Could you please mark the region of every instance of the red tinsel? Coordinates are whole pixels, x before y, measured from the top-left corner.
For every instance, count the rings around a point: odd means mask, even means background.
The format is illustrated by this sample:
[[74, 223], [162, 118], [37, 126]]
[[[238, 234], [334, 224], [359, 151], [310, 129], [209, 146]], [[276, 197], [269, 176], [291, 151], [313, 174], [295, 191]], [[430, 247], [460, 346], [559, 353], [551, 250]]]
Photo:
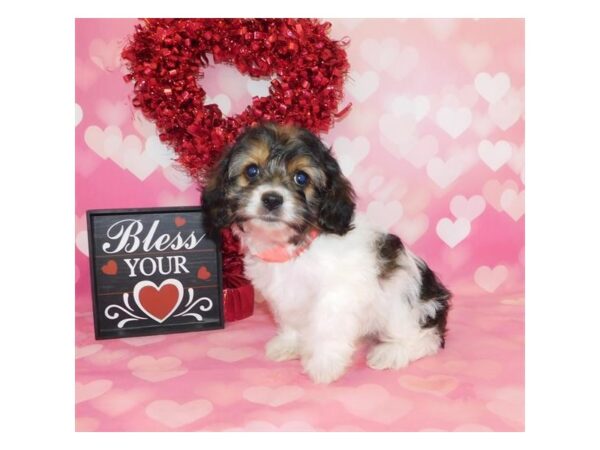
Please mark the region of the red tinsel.
[[[314, 19], [146, 19], [136, 27], [136, 32], [122, 54], [130, 72], [124, 79], [134, 82], [133, 106], [140, 108], [146, 117], [155, 122], [162, 141], [173, 147], [178, 156], [178, 162], [186, 168], [192, 176], [200, 176], [215, 161], [226, 146], [232, 143], [244, 128], [262, 121], [298, 124], [318, 133], [329, 130], [334, 120], [349, 110], [350, 105], [337, 112], [342, 95], [344, 79], [349, 67], [344, 47], [348, 42], [331, 40], [327, 35], [332, 24]], [[204, 104], [206, 94], [200, 83], [205, 68], [209, 65], [208, 54], [212, 54], [215, 63], [233, 64], [241, 73], [256, 77], [276, 76], [271, 83], [269, 97], [254, 97], [251, 104], [241, 113], [230, 117], [224, 116], [216, 104]]]
[[[339, 103], [343, 95], [343, 84], [349, 66], [344, 48], [348, 41], [332, 41], [327, 35], [332, 24], [314, 19], [144, 19], [136, 28], [135, 32], [122, 54], [129, 71], [124, 80], [134, 82], [133, 105], [141, 110], [145, 116], [156, 124], [161, 139], [175, 150], [179, 163], [201, 183], [203, 174], [216, 161], [223, 150], [234, 141], [244, 128], [265, 121], [300, 125], [316, 133], [328, 131], [335, 121], [349, 110], [350, 104], [338, 111]], [[260, 78], [274, 76], [267, 97], [253, 97], [252, 104], [239, 114], [229, 117], [223, 115], [216, 104], [204, 104], [206, 94], [200, 83], [205, 69], [209, 64], [208, 54], [212, 54], [214, 62], [234, 65], [241, 73]], [[225, 286], [234, 286], [244, 270], [238, 243], [229, 230], [222, 232], [223, 269]]]

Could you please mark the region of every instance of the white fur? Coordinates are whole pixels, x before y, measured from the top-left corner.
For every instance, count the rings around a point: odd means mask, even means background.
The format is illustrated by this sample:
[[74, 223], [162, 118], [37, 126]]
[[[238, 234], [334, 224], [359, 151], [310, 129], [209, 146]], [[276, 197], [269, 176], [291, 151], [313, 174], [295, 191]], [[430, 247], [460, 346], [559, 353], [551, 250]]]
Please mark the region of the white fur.
[[332, 234], [322, 234], [299, 256], [289, 261], [272, 263], [263, 261], [254, 255], [275, 242], [285, 243], [289, 237], [285, 226], [256, 220], [244, 227], [244, 232], [237, 230], [247, 251], [245, 258], [246, 274], [269, 303], [279, 327], [279, 333], [265, 346], [268, 358], [278, 361], [300, 358], [304, 369], [315, 382], [328, 383], [340, 377], [349, 365], [358, 342], [364, 336], [374, 336], [378, 342], [370, 351], [367, 358], [368, 365], [375, 369], [401, 368], [414, 360], [437, 352], [442, 341], [435, 328], [422, 329], [418, 323], [427, 316], [435, 315], [437, 302], [419, 302], [421, 276], [417, 265], [422, 263], [408, 251], [400, 255], [400, 267], [388, 280], [379, 280], [377, 254], [374, 243], [377, 239], [377, 231], [368, 226], [360, 217], [354, 221], [355, 228], [343, 236]]

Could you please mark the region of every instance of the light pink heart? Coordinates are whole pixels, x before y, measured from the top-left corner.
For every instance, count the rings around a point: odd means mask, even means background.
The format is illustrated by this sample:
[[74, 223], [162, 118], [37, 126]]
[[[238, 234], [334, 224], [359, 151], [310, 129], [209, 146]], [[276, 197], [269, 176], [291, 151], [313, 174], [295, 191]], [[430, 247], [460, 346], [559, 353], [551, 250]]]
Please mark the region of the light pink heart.
[[477, 285], [486, 291], [491, 293], [496, 291], [501, 284], [505, 281], [508, 275], [508, 269], [503, 265], [496, 265], [493, 269], [488, 266], [480, 266], [475, 272], [474, 279]]
[[503, 209], [514, 221], [518, 221], [523, 215], [525, 211], [525, 191], [523, 190], [519, 192], [515, 190], [510, 189], [503, 192], [500, 199], [500, 203]]
[[494, 179], [486, 182], [484, 185], [482, 192], [485, 199], [493, 208], [500, 212], [503, 208], [500, 202], [502, 193], [508, 190], [512, 190], [517, 191], [518, 187], [516, 182], [512, 180], [507, 180], [501, 183], [500, 181]]
[[450, 203], [450, 210], [456, 218], [464, 218], [470, 221], [472, 221], [483, 213], [485, 209], [485, 201], [483, 197], [479, 195], [474, 195], [467, 199], [464, 195], [458, 195], [453, 197]]
[[75, 358], [77, 359], [84, 358], [90, 355], [92, 355], [96, 353], [101, 350], [102, 350], [103, 346], [102, 344], [91, 344], [84, 346], [80, 347], [76, 346]]
[[385, 424], [390, 424], [406, 416], [413, 408], [412, 403], [404, 398], [392, 396], [390, 392], [380, 385], [370, 384], [364, 384], [350, 388], [338, 388], [332, 394], [335, 399], [340, 402], [349, 413], [359, 418]]
[[107, 42], [101, 39], [97, 38], [90, 43], [89, 50], [89, 54], [92, 62], [102, 69], [108, 71], [112, 71], [116, 69], [120, 66], [120, 56], [122, 48], [122, 43], [117, 39], [113, 39]]
[[439, 109], [436, 115], [436, 122], [438, 126], [454, 139], [458, 138], [461, 135], [468, 129], [472, 121], [472, 113], [470, 109], [466, 107], [454, 107], [444, 106]]
[[127, 366], [134, 376], [152, 382], [158, 382], [177, 377], [187, 373], [187, 368], [183, 367], [180, 359], [171, 356], [167, 356], [160, 358], [155, 358], [149, 355], [142, 355], [134, 358], [128, 362]]
[[435, 157], [429, 160], [427, 164], [427, 174], [440, 188], [445, 189], [462, 175], [466, 167], [465, 161], [461, 155], [453, 155], [445, 161], [439, 157]]
[[181, 404], [171, 400], [157, 400], [150, 403], [145, 409], [146, 415], [152, 419], [170, 428], [178, 428], [196, 421], [206, 416], [212, 412], [213, 408], [212, 403], [204, 399], [198, 399]]
[[463, 218], [459, 218], [454, 221], [448, 218], [443, 218], [437, 223], [436, 231], [441, 240], [446, 243], [449, 247], [453, 248], [465, 239], [469, 234], [471, 230], [471, 226], [469, 220]]
[[457, 378], [445, 375], [433, 375], [424, 377], [411, 375], [402, 375], [398, 380], [401, 386], [411, 391], [426, 393], [443, 396], [453, 391], [460, 384]]
[[486, 72], [478, 74], [475, 78], [475, 87], [478, 93], [487, 101], [491, 104], [495, 103], [502, 99], [508, 92], [511, 86], [510, 78], [506, 73], [502, 72], [498, 73], [493, 76]]
[[509, 94], [504, 98], [490, 105], [489, 104], [488, 113], [492, 121], [501, 129], [505, 131], [513, 126], [519, 119], [523, 111], [523, 104], [518, 94], [515, 93]]
[[348, 176], [352, 173], [357, 165], [368, 155], [370, 147], [369, 141], [366, 137], [361, 136], [351, 139], [344, 137], [338, 137], [334, 142], [333, 147], [343, 173]]
[[509, 142], [502, 140], [497, 141], [495, 144], [488, 140], [482, 140], [478, 147], [478, 153], [481, 159], [488, 167], [494, 171], [496, 171], [510, 160], [513, 152], [513, 145]]
[[140, 389], [112, 389], [111, 391], [95, 399], [90, 402], [91, 406], [97, 410], [110, 417], [116, 417], [130, 411], [151, 396], [151, 392]]
[[240, 361], [249, 358], [257, 353], [257, 349], [250, 347], [238, 347], [234, 348], [218, 347], [213, 347], [206, 352], [207, 356], [217, 360], [230, 363]]
[[359, 102], [364, 102], [376, 92], [379, 86], [379, 77], [377, 73], [373, 71], [368, 71], [361, 73], [355, 71], [351, 71], [348, 82], [345, 85], [345, 89]]
[[76, 403], [80, 403], [86, 401], [96, 398], [104, 394], [110, 390], [113, 384], [112, 380], [104, 379], [99, 379], [86, 383], [76, 382], [76, 389], [75, 393]]
[[296, 400], [304, 396], [304, 390], [298, 386], [287, 385], [278, 387], [256, 386], [245, 389], [243, 393], [243, 397], [250, 402], [275, 407], [287, 404]]

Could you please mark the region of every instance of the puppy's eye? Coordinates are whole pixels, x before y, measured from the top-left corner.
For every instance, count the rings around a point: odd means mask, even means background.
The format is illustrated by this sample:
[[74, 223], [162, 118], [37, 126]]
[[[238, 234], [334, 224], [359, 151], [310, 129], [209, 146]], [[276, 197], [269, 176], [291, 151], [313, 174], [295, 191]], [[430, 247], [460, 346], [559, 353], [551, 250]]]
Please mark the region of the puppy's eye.
[[305, 186], [308, 184], [309, 178], [308, 174], [302, 171], [299, 171], [295, 173], [294, 177], [294, 181], [297, 185], [301, 186]]
[[260, 171], [258, 166], [255, 164], [249, 164], [245, 169], [245, 173], [248, 178], [252, 179], [258, 176]]

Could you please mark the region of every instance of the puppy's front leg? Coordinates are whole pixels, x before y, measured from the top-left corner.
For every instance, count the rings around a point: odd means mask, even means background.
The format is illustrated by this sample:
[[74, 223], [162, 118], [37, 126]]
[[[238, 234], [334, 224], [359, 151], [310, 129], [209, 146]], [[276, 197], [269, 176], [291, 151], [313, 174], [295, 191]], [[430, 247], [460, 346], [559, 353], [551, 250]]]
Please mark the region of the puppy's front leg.
[[356, 300], [356, 295], [346, 290], [325, 293], [319, 300], [315, 306], [310, 317], [310, 322], [306, 334], [303, 338], [301, 359], [304, 370], [315, 383], [329, 383], [341, 377], [351, 362], [359, 332], [359, 316], [357, 309], [360, 302]]

